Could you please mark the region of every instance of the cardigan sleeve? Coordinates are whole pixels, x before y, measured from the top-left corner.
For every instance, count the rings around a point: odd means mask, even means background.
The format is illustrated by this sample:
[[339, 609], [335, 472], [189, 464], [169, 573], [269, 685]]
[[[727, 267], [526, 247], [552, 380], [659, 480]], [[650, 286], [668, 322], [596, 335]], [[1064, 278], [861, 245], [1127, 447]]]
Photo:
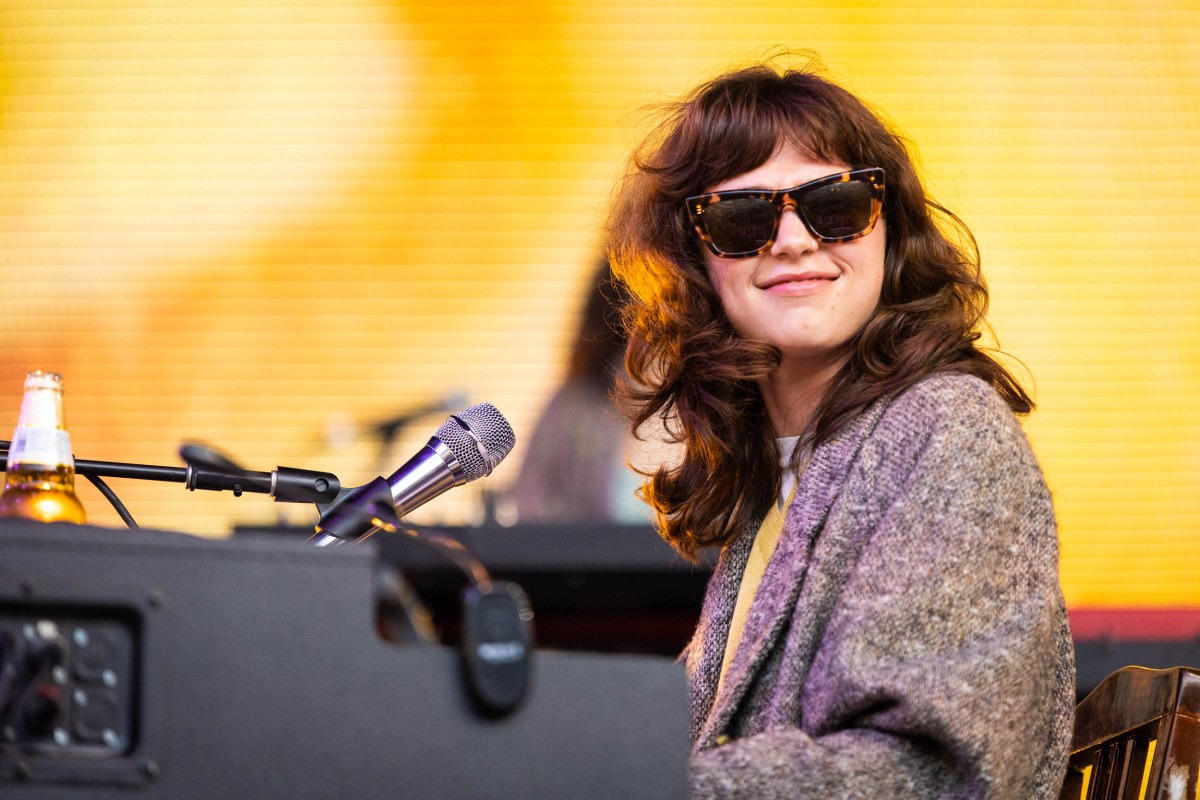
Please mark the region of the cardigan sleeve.
[[1057, 798], [1072, 724], [1074, 696], [1073, 654], [1058, 578], [1056, 529], [1049, 493], [1023, 433], [1003, 402], [983, 382], [952, 375], [897, 397], [862, 450], [819, 536], [843, 540], [846, 546], [816, 550], [806, 579], [836, 586], [828, 603], [808, 612], [825, 616], [824, 630], [807, 665], [784, 646], [771, 657], [771, 687], [748, 699], [745, 714], [761, 714], [766, 723], [742, 722], [751, 733], [692, 756], [693, 798], [720, 798]]

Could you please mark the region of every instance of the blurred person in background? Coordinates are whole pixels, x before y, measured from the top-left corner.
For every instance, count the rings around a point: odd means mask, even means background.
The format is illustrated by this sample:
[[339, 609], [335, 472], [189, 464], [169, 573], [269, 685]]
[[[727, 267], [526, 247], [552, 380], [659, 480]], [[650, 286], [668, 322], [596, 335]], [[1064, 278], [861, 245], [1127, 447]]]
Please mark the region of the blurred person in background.
[[635, 494], [640, 480], [627, 464], [632, 440], [610, 397], [616, 379], [624, 373], [623, 360], [626, 340], [620, 325], [620, 307], [625, 300], [621, 287], [613, 281], [608, 262], [604, 259], [592, 274], [577, 331], [573, 340], [565, 380], [552, 396], [533, 429], [524, 460], [513, 490], [519, 522], [603, 521], [646, 525], [649, 512]]

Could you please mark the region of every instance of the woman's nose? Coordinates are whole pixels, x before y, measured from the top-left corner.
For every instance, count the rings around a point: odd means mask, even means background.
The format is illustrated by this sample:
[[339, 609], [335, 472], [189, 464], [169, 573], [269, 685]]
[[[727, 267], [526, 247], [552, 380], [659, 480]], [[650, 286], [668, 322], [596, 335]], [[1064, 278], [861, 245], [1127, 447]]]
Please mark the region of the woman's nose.
[[819, 246], [819, 242], [815, 239], [801, 220], [795, 208], [789, 205], [784, 209], [780, 220], [778, 234], [770, 252], [777, 256], [787, 255], [796, 256], [813, 251]]

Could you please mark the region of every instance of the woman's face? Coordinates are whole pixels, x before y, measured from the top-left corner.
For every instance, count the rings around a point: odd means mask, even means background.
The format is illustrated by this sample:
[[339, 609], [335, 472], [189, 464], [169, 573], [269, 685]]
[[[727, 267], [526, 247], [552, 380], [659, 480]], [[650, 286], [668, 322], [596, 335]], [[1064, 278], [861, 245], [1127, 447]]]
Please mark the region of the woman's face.
[[[791, 207], [784, 211], [776, 241], [762, 254], [747, 258], [725, 258], [706, 252], [708, 272], [732, 326], [744, 337], [774, 345], [782, 352], [784, 363], [841, 361], [849, 354], [848, 344], [869, 320], [879, 300], [884, 273], [885, 225], [881, 216], [870, 234], [845, 243], [821, 243], [814, 239]], [[849, 165], [814, 161], [786, 142], [760, 167], [705, 189], [709, 192], [743, 189], [779, 190], [798, 186], [806, 182], [850, 169]]]

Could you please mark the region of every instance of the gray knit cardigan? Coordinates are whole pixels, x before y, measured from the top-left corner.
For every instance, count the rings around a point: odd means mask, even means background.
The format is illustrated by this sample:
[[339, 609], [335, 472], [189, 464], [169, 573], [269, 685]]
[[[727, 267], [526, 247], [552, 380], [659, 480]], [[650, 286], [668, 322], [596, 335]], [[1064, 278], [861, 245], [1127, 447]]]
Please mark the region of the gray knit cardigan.
[[686, 654], [692, 702], [692, 793], [694, 798], [871, 798], [976, 798], [1030, 800], [1059, 796], [1073, 720], [1074, 686], [1073, 650], [1058, 578], [1056, 526], [1051, 501], [1037, 462], [1016, 420], [992, 388], [972, 376], [938, 375], [921, 382], [890, 401], [879, 401], [813, 455], [786, 515], [783, 533], [758, 590], [720, 696], [715, 696], [728, 629], [754, 531], [748, 531], [725, 548], [710, 583], [698, 628]]

